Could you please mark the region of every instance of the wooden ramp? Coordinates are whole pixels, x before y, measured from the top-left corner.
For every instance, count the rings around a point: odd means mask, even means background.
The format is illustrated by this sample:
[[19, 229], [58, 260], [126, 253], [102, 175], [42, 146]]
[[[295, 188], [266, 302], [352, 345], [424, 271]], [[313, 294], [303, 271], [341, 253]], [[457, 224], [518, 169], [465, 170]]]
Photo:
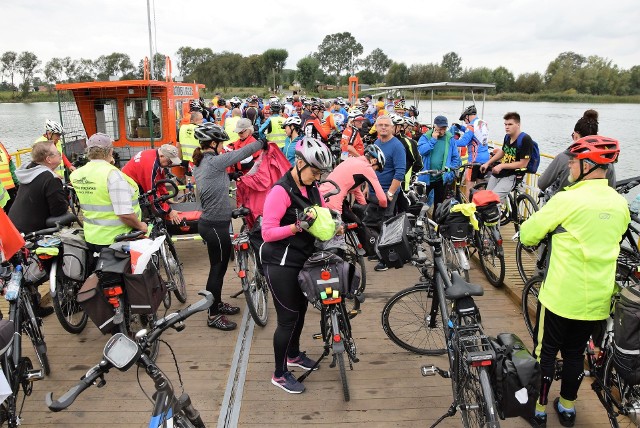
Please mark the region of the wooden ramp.
[[[452, 401], [450, 381], [437, 377], [422, 378], [420, 365], [432, 363], [446, 368], [446, 357], [417, 356], [398, 348], [384, 334], [380, 320], [382, 307], [394, 293], [415, 283], [419, 272], [412, 266], [384, 272], [373, 272], [374, 263], [368, 262], [368, 282], [363, 312], [352, 321], [360, 360], [348, 374], [351, 396], [351, 402], [343, 402], [338, 368], [330, 368], [327, 360], [305, 381], [306, 393], [298, 395], [287, 394], [270, 384], [273, 367], [272, 339], [277, 319], [270, 300], [269, 324], [263, 329], [250, 323], [242, 326], [243, 315], [231, 317], [241, 325], [234, 332], [221, 332], [207, 327], [204, 313], [193, 315], [183, 332], [168, 331], [163, 337], [173, 348], [180, 366], [185, 388], [208, 426], [273, 427], [343, 425], [369, 427], [404, 427], [429, 426], [448, 409]], [[67, 411], [51, 413], [44, 404], [44, 393], [51, 390], [56, 398], [78, 381], [88, 368], [99, 361], [106, 338], [91, 323], [81, 335], [70, 335], [63, 330], [52, 315], [45, 321], [45, 332], [52, 368], [51, 376], [34, 384], [33, 395], [27, 398], [23, 413], [23, 426], [90, 427], [147, 427], [152, 405], [138, 387], [135, 368], [124, 374], [114, 370], [106, 376], [107, 384], [102, 388], [90, 387]], [[485, 295], [477, 299], [486, 332], [493, 335], [510, 330], [529, 342], [519, 308], [503, 289], [496, 289], [487, 283], [477, 265], [472, 270], [471, 280], [484, 285]], [[208, 270], [206, 248], [200, 242], [183, 242], [177, 245], [186, 270], [190, 302], [197, 300], [196, 292], [205, 286]], [[607, 425], [606, 416], [586, 378], [577, 404], [578, 414], [577, 427], [602, 427]], [[301, 342], [311, 358], [321, 355], [321, 344], [310, 337], [319, 330], [319, 311], [309, 308]], [[172, 380], [176, 392], [181, 390], [171, 354], [166, 346], [161, 345], [158, 364]], [[230, 262], [222, 297], [245, 308], [242, 297], [234, 301], [227, 297], [241, 287]], [[508, 263], [508, 276], [516, 297], [522, 284], [513, 263]], [[441, 427], [458, 427], [462, 424], [457, 415], [442, 422]], [[528, 426], [522, 419], [511, 419], [500, 423], [505, 427]], [[149, 395], [154, 391], [145, 374], [140, 372], [141, 383]], [[549, 405], [549, 427], [560, 426]], [[507, 256], [512, 260], [514, 252], [508, 245], [509, 233], [504, 233]], [[551, 398], [558, 395], [559, 383], [553, 383]], [[173, 310], [179, 307], [173, 298]]]

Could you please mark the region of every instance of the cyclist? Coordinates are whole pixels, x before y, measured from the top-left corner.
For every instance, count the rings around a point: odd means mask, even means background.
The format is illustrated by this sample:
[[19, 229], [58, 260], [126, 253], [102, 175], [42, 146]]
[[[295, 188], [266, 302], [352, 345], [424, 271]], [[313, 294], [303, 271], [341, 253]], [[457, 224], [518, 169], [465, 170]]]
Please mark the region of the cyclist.
[[555, 359], [559, 350], [562, 354], [563, 364], [560, 397], [555, 399], [553, 406], [563, 426], [573, 426], [576, 418], [574, 403], [584, 374], [583, 362], [586, 343], [599, 322], [609, 317], [611, 298], [615, 291], [615, 273], [620, 241], [631, 219], [626, 200], [607, 184], [606, 171], [619, 157], [619, 145], [617, 140], [599, 136], [588, 136], [578, 140], [568, 148], [570, 181], [575, 181], [574, 185], [559, 193], [521, 225], [520, 240], [525, 245], [537, 245], [547, 234], [552, 233], [548, 268], [538, 296], [540, 302], [534, 334], [534, 351], [541, 364], [542, 380], [535, 416], [531, 419], [531, 426], [546, 426], [546, 408], [549, 390], [555, 371]]
[[[122, 172], [124, 173], [135, 181], [143, 193], [145, 193], [152, 189], [158, 181], [166, 179], [166, 167], [181, 165], [177, 147], [170, 144], [165, 144], [157, 149], [150, 149], [139, 152], [122, 168]], [[179, 224], [181, 220], [180, 213], [172, 209], [170, 204], [165, 201], [161, 203], [155, 203], [154, 208], [158, 213], [168, 216], [172, 223]], [[163, 183], [157, 186], [156, 193], [158, 197], [169, 193]], [[150, 200], [155, 199], [151, 195]]]
[[363, 114], [360, 111], [356, 110], [348, 114], [348, 121], [341, 138], [340, 144], [342, 153], [348, 152], [348, 156], [353, 156], [355, 157], [364, 155], [364, 145], [360, 133], [365, 119]]
[[311, 113], [303, 123], [304, 135], [316, 139], [321, 139], [325, 144], [328, 140], [328, 133], [322, 125], [323, 107], [322, 103], [316, 102], [312, 102], [310, 108]]
[[304, 201], [308, 206], [324, 204], [316, 183], [321, 177], [322, 173], [330, 170], [333, 163], [331, 152], [320, 140], [304, 136], [296, 152], [296, 165], [284, 175], [270, 191], [265, 202], [262, 226], [262, 236], [265, 241], [261, 248], [260, 255], [266, 280], [271, 291], [278, 319], [273, 341], [275, 364], [275, 370], [271, 380], [272, 384], [290, 393], [301, 393], [306, 389], [286, 367], [291, 366], [309, 369], [316, 363], [300, 351], [300, 338], [307, 308], [307, 301], [298, 284], [298, 275], [305, 261], [313, 254], [315, 238], [307, 230], [310, 226], [309, 221], [298, 201]]
[[223, 98], [218, 98], [217, 103], [217, 108], [213, 109], [213, 112], [212, 112], [214, 123], [223, 127], [225, 126], [225, 122], [229, 109], [226, 108], [226, 100]]
[[60, 164], [56, 167], [55, 171], [59, 176], [64, 178], [65, 167], [70, 171], [74, 171], [76, 169], [67, 158], [64, 152], [62, 145], [61, 136], [65, 133], [62, 125], [57, 122], [48, 119], [45, 124], [45, 133], [40, 137], [34, 141], [34, 144], [40, 141], [45, 141], [50, 140], [54, 142], [58, 151], [61, 155]]
[[285, 118], [281, 114], [282, 107], [279, 101], [275, 98], [270, 104], [271, 115], [264, 121], [259, 130], [259, 135], [266, 138], [269, 141], [276, 143], [281, 150], [284, 147], [286, 136], [283, 130], [283, 125]]
[[295, 166], [295, 154], [296, 146], [303, 137], [301, 132], [302, 128], [302, 122], [300, 118], [296, 116], [290, 116], [283, 122], [282, 126], [287, 136], [282, 150], [285, 155], [291, 164], [291, 166]]
[[255, 140], [241, 148], [226, 153], [223, 143], [228, 140], [228, 136], [222, 127], [208, 123], [196, 128], [195, 135], [200, 143], [200, 147], [194, 151], [194, 175], [198, 184], [196, 190], [202, 206], [202, 213], [198, 223], [198, 230], [206, 244], [210, 263], [210, 269], [207, 281], [206, 289], [214, 295], [214, 303], [210, 306], [207, 326], [225, 331], [235, 329], [237, 324], [227, 319], [226, 315], [233, 315], [239, 313], [240, 308], [222, 302], [221, 296], [224, 276], [229, 262], [231, 247], [229, 229], [231, 222], [231, 206], [229, 202], [229, 190], [230, 180], [227, 173], [227, 168], [263, 148], [263, 143]]
[[[456, 141], [457, 147], [467, 147], [468, 159], [468, 163], [478, 163], [482, 164], [489, 160], [490, 156], [488, 150], [488, 128], [487, 123], [478, 117], [475, 105], [469, 105], [462, 113], [459, 119], [465, 123], [466, 127], [459, 127], [466, 132]], [[466, 182], [466, 191], [467, 199], [469, 199], [469, 191], [475, 184], [478, 179], [484, 179], [484, 173], [480, 172], [480, 165], [474, 165], [471, 169], [467, 169]]]

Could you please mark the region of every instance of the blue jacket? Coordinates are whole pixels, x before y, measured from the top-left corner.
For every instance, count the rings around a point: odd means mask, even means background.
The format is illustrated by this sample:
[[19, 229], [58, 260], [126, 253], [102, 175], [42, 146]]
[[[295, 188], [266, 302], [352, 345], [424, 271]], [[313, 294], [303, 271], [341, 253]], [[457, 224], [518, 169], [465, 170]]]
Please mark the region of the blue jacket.
[[[421, 136], [418, 142], [418, 150], [423, 160], [423, 170], [431, 169], [431, 153], [435, 145], [437, 140], [432, 137], [432, 130]], [[445, 141], [448, 146], [446, 158], [443, 166], [453, 169], [457, 169], [461, 165], [461, 161], [456, 143], [449, 131], [448, 130], [444, 136]], [[443, 182], [446, 184], [453, 182], [455, 175], [454, 171], [443, 174]], [[417, 179], [429, 185], [431, 176], [429, 175], [421, 175]]]

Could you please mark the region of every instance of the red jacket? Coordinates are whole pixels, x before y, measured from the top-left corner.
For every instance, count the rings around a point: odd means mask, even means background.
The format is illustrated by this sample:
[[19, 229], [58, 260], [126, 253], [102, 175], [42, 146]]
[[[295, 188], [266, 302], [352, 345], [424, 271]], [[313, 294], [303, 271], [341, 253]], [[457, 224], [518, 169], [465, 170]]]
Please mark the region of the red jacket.
[[[157, 181], [166, 179], [166, 169], [160, 165], [157, 149], [149, 149], [137, 153], [122, 169], [122, 172], [134, 180], [142, 190], [141, 193], [145, 193], [152, 189]], [[155, 205], [155, 209], [164, 214], [171, 212], [171, 207], [166, 201]], [[157, 186], [156, 194], [159, 196], [169, 194], [165, 186], [162, 184]], [[148, 199], [152, 200], [152, 196]]]

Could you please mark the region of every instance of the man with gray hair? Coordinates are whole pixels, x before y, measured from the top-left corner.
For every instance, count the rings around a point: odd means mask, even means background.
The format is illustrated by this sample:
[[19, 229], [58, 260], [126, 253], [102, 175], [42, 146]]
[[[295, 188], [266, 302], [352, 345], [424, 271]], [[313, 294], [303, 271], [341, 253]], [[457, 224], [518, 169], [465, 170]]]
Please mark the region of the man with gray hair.
[[135, 181], [113, 166], [113, 139], [108, 135], [101, 133], [96, 133], [90, 137], [87, 143], [87, 155], [90, 161], [84, 166], [71, 173], [71, 182], [77, 194], [84, 217], [84, 225], [85, 239], [89, 246], [90, 251], [97, 252], [113, 243], [117, 235], [130, 232], [132, 228], [146, 233], [148, 229], [146, 224], [141, 221], [141, 212], [138, 200], [138, 186]]

